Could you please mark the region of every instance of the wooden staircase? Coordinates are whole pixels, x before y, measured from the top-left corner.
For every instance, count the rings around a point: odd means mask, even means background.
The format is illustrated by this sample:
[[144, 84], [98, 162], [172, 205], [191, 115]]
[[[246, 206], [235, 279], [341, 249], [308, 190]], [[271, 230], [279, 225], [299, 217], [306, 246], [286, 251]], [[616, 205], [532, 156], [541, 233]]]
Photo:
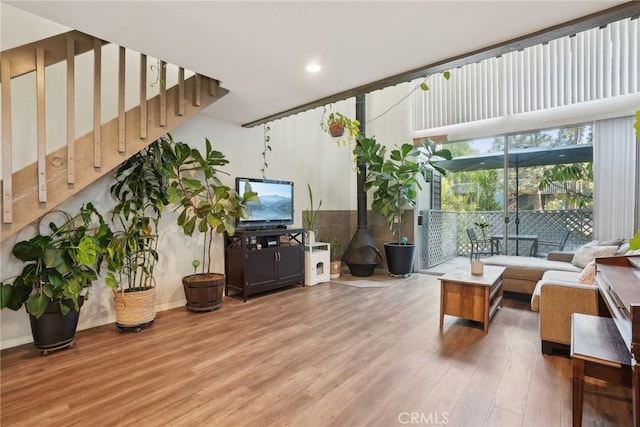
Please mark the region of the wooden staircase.
[[[101, 98], [115, 95], [102, 93], [102, 49], [106, 42], [75, 30], [26, 45], [0, 52], [0, 72], [2, 111], [2, 225], [0, 240], [6, 239], [73, 196], [152, 142], [173, 129], [228, 93], [216, 80], [197, 74], [185, 79], [185, 70], [178, 67], [178, 81], [173, 87], [165, 88], [167, 63], [160, 61], [157, 68], [159, 86], [157, 95], [147, 99], [147, 72], [149, 67], [146, 55], [140, 54], [139, 94], [140, 103], [125, 112], [126, 66], [126, 48], [119, 47], [118, 65], [117, 116], [103, 124], [101, 120]], [[17, 171], [13, 171], [12, 156], [14, 149], [26, 150], [27, 144], [12, 140], [12, 97], [21, 95], [12, 93], [12, 79], [34, 72], [36, 77], [37, 152], [33, 154], [33, 163]], [[66, 146], [47, 153], [45, 105], [45, 68], [66, 61], [66, 130]], [[75, 61], [78, 56], [93, 51], [93, 130], [78, 138], [75, 134], [76, 106], [74, 101], [77, 80]]]

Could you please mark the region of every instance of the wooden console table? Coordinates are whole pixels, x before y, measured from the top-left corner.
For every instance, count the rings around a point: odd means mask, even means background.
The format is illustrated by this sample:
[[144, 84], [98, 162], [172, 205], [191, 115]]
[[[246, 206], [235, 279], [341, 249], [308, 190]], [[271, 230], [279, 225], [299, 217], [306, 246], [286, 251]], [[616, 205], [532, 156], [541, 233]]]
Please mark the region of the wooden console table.
[[572, 318], [572, 326], [571, 349], [573, 385], [573, 426], [578, 427], [582, 426], [583, 392], [585, 377], [597, 378], [611, 383], [624, 385], [628, 387], [632, 386], [631, 367], [632, 357], [616, 327], [614, 320], [607, 317], [602, 317], [578, 313], [573, 313]]
[[503, 293], [502, 282], [502, 277], [505, 267], [485, 265], [483, 275], [472, 275], [469, 269], [461, 269], [444, 275], [438, 278], [441, 282], [440, 313], [440, 329], [443, 329], [444, 314], [455, 316], [474, 321], [483, 322], [484, 334], [488, 333], [490, 320], [502, 304]]
[[596, 284], [600, 298], [600, 313], [608, 313], [612, 319], [625, 348], [631, 352], [631, 374], [633, 417], [634, 427], [640, 427], [640, 256], [619, 256], [596, 258]]

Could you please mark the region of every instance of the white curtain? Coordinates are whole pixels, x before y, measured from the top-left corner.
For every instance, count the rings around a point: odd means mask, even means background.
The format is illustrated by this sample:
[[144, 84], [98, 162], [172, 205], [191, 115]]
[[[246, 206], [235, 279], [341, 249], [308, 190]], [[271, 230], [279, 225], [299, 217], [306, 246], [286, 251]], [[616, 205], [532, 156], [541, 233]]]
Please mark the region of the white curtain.
[[640, 174], [638, 165], [639, 149], [633, 125], [633, 116], [594, 122], [593, 140], [594, 150], [593, 168], [594, 172], [594, 239], [601, 240], [631, 237], [640, 223], [638, 210], [640, 195]]

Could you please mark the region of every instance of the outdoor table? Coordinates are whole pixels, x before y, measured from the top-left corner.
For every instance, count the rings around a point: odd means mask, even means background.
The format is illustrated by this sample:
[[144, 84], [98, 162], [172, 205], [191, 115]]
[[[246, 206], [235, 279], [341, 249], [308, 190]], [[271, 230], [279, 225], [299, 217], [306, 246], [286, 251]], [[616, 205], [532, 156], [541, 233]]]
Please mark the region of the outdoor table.
[[[535, 235], [508, 234], [508, 239], [518, 241], [531, 241], [532, 244], [529, 255], [534, 257], [537, 253], [538, 249], [538, 237], [539, 236]], [[491, 253], [493, 256], [495, 248], [495, 253], [500, 253], [499, 249], [500, 243], [504, 237], [502, 234], [491, 235]], [[516, 255], [519, 255], [519, 249], [516, 245]]]

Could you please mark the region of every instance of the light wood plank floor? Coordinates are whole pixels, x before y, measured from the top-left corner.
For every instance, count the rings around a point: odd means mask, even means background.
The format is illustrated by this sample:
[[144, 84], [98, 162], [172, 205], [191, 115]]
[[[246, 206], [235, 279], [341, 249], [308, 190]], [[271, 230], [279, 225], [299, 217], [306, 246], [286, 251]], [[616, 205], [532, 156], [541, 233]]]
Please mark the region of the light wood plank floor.
[[[443, 334], [438, 329], [439, 283], [434, 276], [417, 274], [389, 288], [357, 288], [334, 283], [292, 288], [251, 299], [247, 304], [230, 297], [218, 312], [202, 314], [176, 309], [159, 313], [154, 326], [140, 333], [118, 334], [114, 324], [79, 332], [75, 348], [43, 357], [30, 345], [13, 348], [1, 353], [1, 426], [121, 425], [144, 426], [186, 425], [257, 426], [384, 426], [444, 424], [455, 426], [571, 426], [570, 359], [541, 355], [537, 331], [537, 313], [529, 312], [527, 302], [508, 300], [492, 321], [488, 336], [483, 334], [480, 325], [446, 316]], [[597, 382], [585, 385], [584, 426], [631, 426], [630, 391]]]

